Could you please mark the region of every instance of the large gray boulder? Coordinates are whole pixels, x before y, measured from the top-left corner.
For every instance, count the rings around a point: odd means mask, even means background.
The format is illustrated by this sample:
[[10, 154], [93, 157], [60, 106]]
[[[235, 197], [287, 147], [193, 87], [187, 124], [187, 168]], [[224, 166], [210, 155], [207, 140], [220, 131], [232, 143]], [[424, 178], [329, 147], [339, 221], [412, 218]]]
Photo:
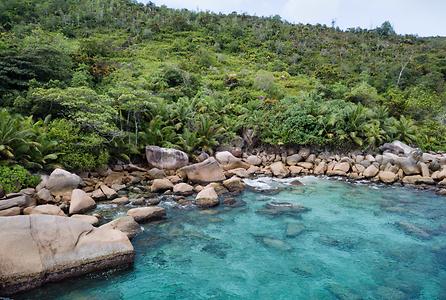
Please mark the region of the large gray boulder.
[[391, 184], [395, 182], [398, 178], [397, 174], [394, 173], [389, 171], [381, 171], [378, 173], [379, 179], [380, 181], [384, 183]]
[[298, 154], [292, 154], [294, 155], [287, 156], [286, 161], [287, 165], [291, 166], [295, 166], [298, 163], [303, 160], [302, 156]]
[[55, 200], [51, 193], [48, 189], [44, 188], [43, 188], [39, 190], [36, 195], [39, 203], [40, 204], [54, 203], [55, 201]]
[[176, 194], [184, 195], [188, 195], [193, 194], [194, 188], [194, 187], [186, 183], [177, 183], [173, 188], [173, 192]]
[[213, 157], [211, 157], [206, 160], [200, 163], [199, 163], [184, 167], [179, 170], [178, 171], [181, 176], [188, 179], [193, 182], [202, 183], [207, 183], [221, 181], [226, 180], [223, 169]]
[[133, 217], [136, 222], [141, 223], [161, 219], [165, 217], [166, 216], [166, 212], [164, 208], [155, 206], [151, 206], [153, 207], [146, 207], [136, 208], [130, 209], [127, 213], [127, 215]]
[[63, 212], [61, 208], [55, 205], [47, 204], [44, 205], [39, 205], [33, 208], [28, 212], [27, 213], [25, 209], [25, 214], [34, 215], [47, 215], [62, 216], [66, 216], [64, 212]]
[[0, 217], [9, 216], [13, 216], [22, 214], [21, 213], [21, 208], [17, 207], [13, 207], [4, 210], [0, 210]]
[[231, 177], [231, 178], [224, 181], [223, 182], [224, 187], [226, 187], [227, 188], [229, 192], [240, 192], [244, 190], [245, 186], [244, 182], [239, 177], [235, 176]]
[[261, 158], [255, 155], [251, 155], [249, 156], [244, 160], [248, 163], [248, 164], [256, 166], [259, 166], [262, 162]]
[[382, 165], [390, 164], [399, 166], [403, 171], [405, 175], [415, 175], [420, 174], [421, 170], [419, 164], [420, 159], [422, 154], [419, 151], [415, 150], [403, 157], [392, 153], [385, 153], [381, 156], [377, 157], [377, 161]]
[[379, 173], [379, 169], [373, 164], [370, 165], [370, 166], [366, 168], [363, 172], [364, 177], [366, 178], [370, 178], [374, 177]]
[[150, 190], [151, 188], [151, 192], [160, 192], [172, 189], [174, 185], [173, 184], [170, 180], [166, 179], [155, 179], [152, 184]]
[[84, 191], [79, 189], [76, 189], [72, 192], [70, 205], [69, 209], [69, 213], [70, 215], [75, 214], [80, 214], [92, 209], [96, 207], [96, 202], [88, 195]]
[[201, 208], [207, 208], [217, 206], [219, 203], [218, 195], [214, 188], [212, 187], [206, 187], [201, 191], [197, 194], [196, 199], [195, 201], [197, 206]]
[[321, 161], [318, 165], [314, 167], [314, 174], [317, 175], [324, 175], [326, 173], [328, 166], [326, 162], [327, 161]]
[[0, 200], [0, 211], [14, 207], [26, 208], [26, 207], [30, 206], [34, 203], [33, 202], [31, 197], [27, 195], [16, 195], [10, 198]]
[[221, 164], [224, 165], [234, 162], [239, 161], [240, 159], [234, 156], [231, 152], [227, 151], [219, 151], [221, 152], [217, 152], [215, 155], [216, 160]]
[[126, 234], [129, 239], [133, 238], [142, 231], [141, 227], [140, 226], [135, 220], [132, 216], [125, 216], [114, 220], [99, 227], [99, 228], [104, 229], [115, 229], [120, 231]]
[[162, 148], [157, 146], [146, 146], [146, 157], [148, 162], [151, 167], [162, 169], [173, 170], [178, 169], [185, 166], [189, 164], [189, 159], [187, 154], [179, 150], [166, 148]]
[[104, 269], [132, 263], [134, 258], [134, 249], [126, 235], [120, 231], [107, 229], [98, 229], [87, 223], [72, 218], [44, 215], [32, 215], [28, 216], [0, 217], [0, 297], [40, 286], [45, 283], [61, 280], [66, 278]]
[[290, 172], [281, 161], [277, 162], [276, 162], [270, 165], [270, 168], [274, 176], [281, 178], [287, 177], [290, 173]]
[[419, 164], [422, 154], [420, 151], [415, 150], [410, 153], [407, 157], [401, 158], [396, 162], [403, 171], [405, 175], [415, 175], [420, 173], [421, 171], [420, 164]]
[[90, 215], [75, 214], [70, 217], [81, 221], [86, 222], [94, 226], [95, 226], [99, 224], [99, 220], [97, 217]]
[[384, 152], [389, 152], [395, 154], [409, 155], [415, 148], [411, 147], [406, 144], [399, 141], [394, 141], [391, 143], [386, 143], [380, 147], [380, 150]]
[[74, 174], [62, 169], [55, 169], [50, 175], [46, 183], [46, 187], [53, 195], [59, 194], [63, 194], [71, 191], [79, 186], [82, 181], [78, 175]]
[[244, 162], [239, 158], [235, 157], [231, 152], [227, 151], [220, 151], [222, 152], [217, 152], [215, 155], [215, 159], [222, 165], [224, 170], [229, 170], [233, 169], [240, 168], [248, 169], [250, 166], [248, 163]]

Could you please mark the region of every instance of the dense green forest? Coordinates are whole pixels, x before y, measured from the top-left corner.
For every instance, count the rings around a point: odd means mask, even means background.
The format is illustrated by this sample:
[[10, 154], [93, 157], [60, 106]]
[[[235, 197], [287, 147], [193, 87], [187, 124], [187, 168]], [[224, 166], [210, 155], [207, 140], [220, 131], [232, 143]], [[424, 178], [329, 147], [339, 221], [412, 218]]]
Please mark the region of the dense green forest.
[[61, 165], [70, 170], [91, 170], [114, 160], [135, 160], [142, 157], [144, 146], [150, 144], [179, 148], [193, 155], [202, 151], [211, 152], [219, 145], [230, 143], [237, 135], [246, 137], [252, 145], [309, 145], [332, 149], [373, 149], [384, 142], [396, 139], [433, 151], [446, 151], [446, 38], [422, 38], [411, 35], [397, 35], [388, 22], [373, 30], [354, 28], [343, 31], [338, 28], [321, 25], [290, 24], [279, 17], [257, 17], [233, 13], [228, 15], [172, 9], [126, 0], [9, 0], [0, 2], [0, 151], [1, 173], [17, 173], [17, 164], [33, 170]]

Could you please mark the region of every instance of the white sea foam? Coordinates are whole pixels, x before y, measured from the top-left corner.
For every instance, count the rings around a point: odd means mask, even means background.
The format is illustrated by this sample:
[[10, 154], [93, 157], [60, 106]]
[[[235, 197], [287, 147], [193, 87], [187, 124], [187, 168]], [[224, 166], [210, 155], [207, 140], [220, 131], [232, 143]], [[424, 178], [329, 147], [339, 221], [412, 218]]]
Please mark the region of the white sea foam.
[[261, 177], [254, 179], [245, 179], [243, 180], [246, 185], [257, 190], [273, 190], [281, 187], [288, 186], [294, 181], [298, 180], [304, 184], [311, 184], [321, 179], [311, 176], [306, 176], [304, 177], [298, 177], [286, 178], [282, 179], [269, 177]]

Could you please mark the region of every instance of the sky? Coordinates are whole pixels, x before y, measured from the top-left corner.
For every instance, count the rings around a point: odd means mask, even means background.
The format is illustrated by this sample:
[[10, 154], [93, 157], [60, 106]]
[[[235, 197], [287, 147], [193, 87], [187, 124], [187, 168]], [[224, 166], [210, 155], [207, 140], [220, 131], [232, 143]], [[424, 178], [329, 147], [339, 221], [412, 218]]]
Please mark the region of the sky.
[[[292, 23], [317, 24], [317, 23], [330, 25], [334, 19], [336, 25], [343, 29], [354, 27], [360, 27], [368, 29], [375, 28], [387, 20], [391, 22], [396, 32], [400, 34], [416, 34], [420, 36], [446, 36], [446, 0], [152, 0], [153, 3], [173, 8], [184, 8], [195, 10], [229, 13], [235, 11], [252, 15], [263, 16], [279, 15], [284, 19]], [[140, 0], [146, 2], [149, 0]]]

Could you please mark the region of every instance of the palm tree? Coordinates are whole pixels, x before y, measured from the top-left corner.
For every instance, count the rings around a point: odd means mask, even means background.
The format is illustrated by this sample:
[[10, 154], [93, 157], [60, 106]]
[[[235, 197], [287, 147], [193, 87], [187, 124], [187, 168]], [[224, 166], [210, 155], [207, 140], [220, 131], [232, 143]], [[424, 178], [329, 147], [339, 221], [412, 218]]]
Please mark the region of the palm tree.
[[190, 154], [192, 154], [199, 146], [201, 141], [199, 137], [198, 138], [197, 133], [190, 130], [186, 127], [183, 132], [179, 137], [179, 141], [178, 143], [181, 148], [181, 149]]
[[382, 144], [382, 142], [386, 140], [387, 136], [386, 137], [386, 133], [384, 130], [381, 126], [381, 123], [377, 120], [373, 120], [373, 121], [369, 123], [364, 126], [364, 134], [369, 148], [374, 148]]
[[200, 144], [199, 145], [204, 152], [212, 153], [215, 146], [219, 145], [218, 138], [222, 138], [224, 131], [223, 127], [211, 121], [210, 117], [204, 115], [200, 115], [196, 118], [195, 127], [195, 131], [200, 140]]
[[366, 107], [361, 104], [357, 104], [359, 105], [354, 106], [349, 115], [348, 114], [347, 127], [346, 133], [347, 132], [349, 138], [356, 144], [360, 146], [364, 145], [364, 139], [367, 139], [367, 134], [365, 134], [366, 129], [366, 125], [370, 115], [370, 111]]
[[413, 143], [416, 141], [417, 137], [416, 133], [417, 131], [417, 127], [412, 119], [405, 118], [402, 114], [399, 120], [395, 120], [394, 124], [395, 132], [394, 138], [403, 142], [408, 143]]
[[0, 160], [15, 161], [21, 158], [18, 154], [24, 155], [31, 147], [34, 147], [38, 145], [32, 144], [31, 138], [33, 135], [31, 128], [27, 128], [22, 126], [23, 118], [19, 116], [15, 116], [10, 114], [4, 109], [0, 111]]
[[158, 115], [149, 122], [145, 127], [143, 131], [139, 133], [140, 135], [140, 141], [137, 147], [142, 147], [146, 145], [154, 145], [170, 147], [178, 148], [177, 142], [178, 140], [178, 136], [175, 131], [174, 127], [169, 125]]

